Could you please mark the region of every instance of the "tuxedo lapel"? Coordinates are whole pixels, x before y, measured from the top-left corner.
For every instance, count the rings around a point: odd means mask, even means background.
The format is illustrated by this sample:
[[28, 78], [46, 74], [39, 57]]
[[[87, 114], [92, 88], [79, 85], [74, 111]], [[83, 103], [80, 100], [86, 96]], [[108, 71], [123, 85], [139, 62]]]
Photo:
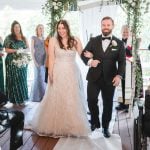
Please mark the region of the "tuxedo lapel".
[[108, 53], [111, 49], [112, 38], [110, 42], [110, 43], [104, 53], [106, 53], [104, 54]]
[[102, 36], [103, 35], [99, 36], [97, 43], [98, 43], [98, 53], [103, 54], [104, 54], [104, 51], [102, 45]]

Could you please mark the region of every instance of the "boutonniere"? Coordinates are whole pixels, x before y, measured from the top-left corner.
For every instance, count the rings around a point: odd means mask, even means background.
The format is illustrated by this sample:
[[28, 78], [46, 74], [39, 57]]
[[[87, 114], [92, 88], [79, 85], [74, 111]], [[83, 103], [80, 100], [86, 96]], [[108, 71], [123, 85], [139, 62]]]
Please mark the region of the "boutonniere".
[[117, 43], [114, 39], [113, 41], [112, 39], [110, 47], [111, 46], [112, 47], [112, 51], [117, 51]]
[[113, 47], [116, 47], [117, 46], [117, 42], [114, 40], [112, 40], [111, 43]]

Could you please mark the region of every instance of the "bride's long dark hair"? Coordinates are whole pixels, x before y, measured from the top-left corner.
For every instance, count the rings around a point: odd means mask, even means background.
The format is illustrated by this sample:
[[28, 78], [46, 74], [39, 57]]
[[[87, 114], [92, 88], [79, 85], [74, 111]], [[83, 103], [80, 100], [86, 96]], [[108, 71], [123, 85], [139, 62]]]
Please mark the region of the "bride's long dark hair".
[[[77, 42], [74, 37], [75, 36], [71, 36], [70, 29], [70, 28], [66, 20], [61, 20], [59, 21], [58, 22], [56, 27], [57, 31], [57, 39], [59, 43], [60, 48], [65, 49], [70, 49], [74, 47], [75, 46], [76, 48]], [[58, 30], [58, 26], [61, 24], [63, 24], [64, 28], [67, 30], [68, 38], [67, 44], [67, 48], [65, 48], [62, 42], [62, 37], [59, 35]]]

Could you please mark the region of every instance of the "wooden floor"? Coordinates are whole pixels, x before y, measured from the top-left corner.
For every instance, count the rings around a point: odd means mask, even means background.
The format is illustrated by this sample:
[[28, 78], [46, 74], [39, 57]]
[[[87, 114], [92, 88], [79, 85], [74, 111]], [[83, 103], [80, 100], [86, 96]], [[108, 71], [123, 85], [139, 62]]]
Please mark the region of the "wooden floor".
[[[119, 134], [121, 136], [122, 144], [122, 149], [125, 150], [133, 150], [133, 129], [133, 119], [128, 117], [128, 113], [120, 112], [118, 112], [117, 115], [116, 119], [113, 133]], [[23, 146], [18, 149], [21, 150], [52, 150], [56, 143], [57, 143], [58, 139], [51, 138], [47, 137], [40, 137], [34, 133], [30, 132], [32, 131], [24, 130], [23, 137]], [[10, 129], [7, 130], [7, 131], [0, 135], [0, 146], [2, 150], [9, 150], [10, 131]], [[32, 107], [36, 105], [35, 103], [30, 103], [25, 107], [20, 108], [18, 107], [11, 107], [8, 109], [15, 109], [23, 111], [25, 115], [32, 109]]]

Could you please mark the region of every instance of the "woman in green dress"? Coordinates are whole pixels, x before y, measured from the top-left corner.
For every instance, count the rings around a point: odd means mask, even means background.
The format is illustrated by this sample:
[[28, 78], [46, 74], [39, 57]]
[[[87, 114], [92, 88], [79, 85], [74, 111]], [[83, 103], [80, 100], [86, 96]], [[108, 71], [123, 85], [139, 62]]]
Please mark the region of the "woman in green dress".
[[3, 92], [4, 94], [4, 80], [3, 67], [3, 59], [2, 58], [4, 54], [2, 53], [1, 52], [3, 49], [2, 42], [2, 38], [0, 37], [0, 92]]
[[11, 34], [6, 37], [4, 41], [4, 43], [5, 51], [7, 52], [6, 61], [5, 59], [6, 69], [6, 93], [11, 103], [18, 105], [24, 105], [25, 101], [28, 99], [28, 95], [27, 78], [27, 65], [21, 66], [23, 67], [18, 67], [17, 65], [13, 63], [13, 61], [16, 57], [17, 53], [16, 52], [20, 49], [26, 49], [29, 47], [26, 39], [23, 35], [21, 27], [19, 23], [20, 22], [14, 21], [11, 26]]

